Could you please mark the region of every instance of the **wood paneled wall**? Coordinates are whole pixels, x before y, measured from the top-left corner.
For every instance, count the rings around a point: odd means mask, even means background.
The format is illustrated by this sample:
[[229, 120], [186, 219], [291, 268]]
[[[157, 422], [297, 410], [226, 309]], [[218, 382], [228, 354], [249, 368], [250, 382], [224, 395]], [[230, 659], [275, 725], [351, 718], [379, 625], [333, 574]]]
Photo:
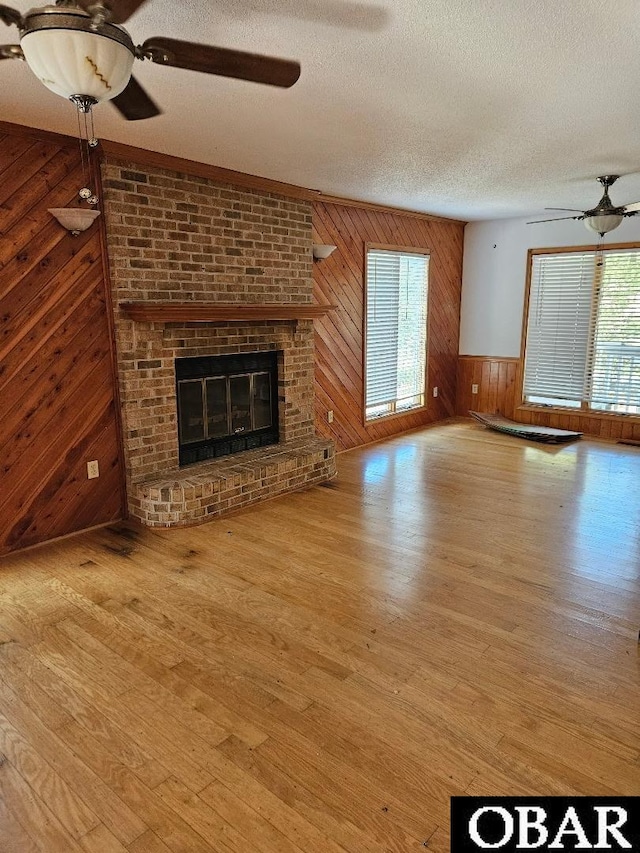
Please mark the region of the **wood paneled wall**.
[[[78, 238], [71, 237], [48, 213], [48, 207], [73, 206], [83, 182], [77, 142], [0, 123], [0, 446], [2, 450], [0, 473], [0, 554], [121, 517], [123, 510], [123, 478], [116, 415], [112, 344], [106, 304], [106, 280], [100, 229], [96, 224]], [[87, 480], [86, 462], [98, 459], [100, 478]]]
[[[640, 440], [640, 419], [609, 415], [578, 414], [531, 409], [521, 407], [522, 393], [521, 362], [519, 358], [505, 358], [486, 356], [463, 356], [458, 359], [458, 380], [457, 413], [466, 416], [469, 410], [501, 414], [518, 422], [579, 431], [598, 437], [610, 439], [627, 439]], [[472, 384], [478, 384], [478, 395], [472, 394]]]
[[[458, 362], [457, 397], [457, 414], [467, 415], [469, 410], [502, 414], [506, 417], [513, 418], [516, 404], [516, 383], [519, 358], [460, 356]], [[478, 387], [478, 394], [472, 394], [472, 387], [475, 383]]]
[[[328, 259], [314, 264], [315, 297], [317, 302], [337, 304], [338, 308], [316, 323], [316, 429], [322, 435], [334, 440], [339, 450], [355, 447], [454, 415], [456, 402], [456, 380], [463, 239], [464, 224], [396, 214], [339, 204], [317, 202], [313, 211], [314, 242], [337, 245], [337, 250]], [[364, 390], [363, 361], [364, 325], [364, 279], [365, 247], [367, 243], [429, 249], [430, 253], [427, 406], [424, 410], [367, 424], [363, 423]], [[334, 423], [327, 423], [328, 410], [334, 411]], [[433, 386], [438, 386], [439, 397], [432, 398]]]

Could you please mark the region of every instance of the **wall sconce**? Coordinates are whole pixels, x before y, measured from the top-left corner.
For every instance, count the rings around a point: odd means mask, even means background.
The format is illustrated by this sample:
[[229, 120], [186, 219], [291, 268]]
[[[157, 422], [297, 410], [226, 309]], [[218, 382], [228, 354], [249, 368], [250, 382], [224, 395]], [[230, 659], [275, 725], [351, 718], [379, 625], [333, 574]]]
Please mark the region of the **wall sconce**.
[[95, 220], [100, 214], [99, 210], [80, 208], [52, 208], [47, 211], [52, 214], [62, 226], [73, 236], [77, 236], [82, 232], [88, 229]]
[[313, 244], [313, 256], [314, 260], [323, 260], [327, 258], [336, 250], [337, 246], [333, 245], [323, 244]]

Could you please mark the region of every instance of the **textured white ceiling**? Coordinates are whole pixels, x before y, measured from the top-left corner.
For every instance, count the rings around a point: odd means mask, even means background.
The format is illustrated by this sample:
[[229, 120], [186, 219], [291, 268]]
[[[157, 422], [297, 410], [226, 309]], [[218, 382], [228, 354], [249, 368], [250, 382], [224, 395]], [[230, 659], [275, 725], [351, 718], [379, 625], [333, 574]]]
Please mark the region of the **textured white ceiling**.
[[[128, 124], [107, 104], [95, 112], [98, 136], [341, 195], [465, 219], [483, 219], [540, 212], [545, 206], [592, 207], [601, 195], [594, 176], [615, 172], [626, 175], [612, 190], [613, 201], [620, 204], [640, 200], [640, 4], [635, 0], [348, 0], [151, 0], [129, 20], [128, 28], [137, 44], [152, 35], [167, 35], [301, 60], [302, 78], [290, 91], [136, 62], [135, 75], [166, 111], [160, 118]], [[0, 118], [66, 133], [74, 133], [75, 109], [45, 89], [22, 63], [7, 60], [0, 64]], [[17, 31], [1, 26], [0, 42], [11, 43]], [[24, 13], [32, 4], [26, 0], [12, 2]]]

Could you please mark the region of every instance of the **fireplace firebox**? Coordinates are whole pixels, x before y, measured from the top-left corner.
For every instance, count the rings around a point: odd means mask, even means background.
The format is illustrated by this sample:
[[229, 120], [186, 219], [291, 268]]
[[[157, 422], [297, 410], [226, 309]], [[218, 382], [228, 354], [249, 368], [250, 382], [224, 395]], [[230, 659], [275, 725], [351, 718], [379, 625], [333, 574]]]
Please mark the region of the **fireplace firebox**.
[[183, 466], [279, 442], [277, 370], [278, 353], [273, 351], [232, 355], [175, 359], [179, 445], [179, 464]]

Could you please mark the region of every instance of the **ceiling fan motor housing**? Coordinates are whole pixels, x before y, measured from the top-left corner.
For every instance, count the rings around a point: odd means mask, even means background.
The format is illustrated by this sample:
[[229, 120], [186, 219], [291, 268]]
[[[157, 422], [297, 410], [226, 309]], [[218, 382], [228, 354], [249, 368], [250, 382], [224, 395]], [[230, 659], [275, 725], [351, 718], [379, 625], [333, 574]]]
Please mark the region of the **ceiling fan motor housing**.
[[106, 22], [96, 24], [91, 16], [80, 8], [47, 6], [29, 11], [25, 17], [20, 43], [26, 60], [30, 68], [46, 87], [56, 94], [66, 98], [80, 95], [100, 101], [110, 100], [123, 92], [130, 79], [136, 50], [129, 35], [122, 27]]
[[625, 207], [615, 207], [611, 201], [608, 190], [618, 179], [619, 175], [605, 175], [597, 177], [604, 189], [603, 195], [596, 207], [590, 210], [585, 212], [584, 224], [588, 229], [600, 234], [602, 236], [618, 227], [624, 219]]

